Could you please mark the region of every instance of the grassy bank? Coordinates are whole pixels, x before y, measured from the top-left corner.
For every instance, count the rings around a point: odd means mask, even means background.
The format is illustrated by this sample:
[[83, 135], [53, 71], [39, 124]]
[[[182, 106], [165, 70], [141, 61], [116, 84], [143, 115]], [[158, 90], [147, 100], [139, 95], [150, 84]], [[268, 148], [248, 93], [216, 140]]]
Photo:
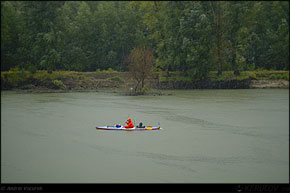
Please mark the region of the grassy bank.
[[80, 90], [91, 89], [97, 89], [98, 86], [105, 87], [116, 87], [116, 84], [120, 84], [124, 81], [119, 72], [113, 71], [108, 71], [86, 72], [64, 71], [54, 71], [50, 73], [46, 71], [37, 71], [33, 73], [26, 71], [17, 69], [13, 69], [6, 72], [1, 72], [1, 89], [12, 89], [16, 88], [25, 89], [33, 89], [37, 87], [39, 88], [58, 89], [66, 90], [67, 89], [71, 90], [74, 89]]
[[[127, 72], [119, 72], [111, 70], [106, 71], [86, 72], [64, 71], [54, 71], [50, 73], [46, 71], [41, 71], [29, 72], [16, 68], [9, 71], [1, 72], [1, 90], [20, 89], [38, 89], [71, 90], [96, 90], [102, 88], [128, 88], [133, 87], [135, 81], [130, 78], [130, 74]], [[215, 71], [210, 72], [207, 81], [213, 82], [220, 81], [229, 81], [233, 80], [237, 81], [250, 80], [285, 80], [289, 81], [289, 71], [268, 71], [264, 70], [262, 71], [243, 71], [239, 76], [235, 76], [232, 71], [224, 71], [222, 75], [219, 77]], [[192, 82], [197, 82], [188, 76], [182, 76], [180, 72], [170, 72], [170, 76], [166, 77], [164, 72], [154, 72], [154, 73], [147, 82], [151, 84], [151, 86], [156, 88], [158, 84], [175, 83], [181, 82], [188, 85], [192, 84]], [[181, 88], [184, 86], [176, 86]]]
[[235, 76], [232, 71], [224, 71], [222, 75], [218, 76], [216, 71], [210, 72], [208, 78], [204, 80], [195, 80], [188, 76], [183, 76], [178, 72], [170, 73], [170, 77], [165, 77], [164, 72], [160, 78], [160, 88], [163, 89], [239, 89], [262, 88], [289, 88], [289, 71], [269, 71], [263, 70], [265, 71], [243, 71], [239, 76]]
[[[209, 74], [208, 80], [214, 81], [217, 80], [221, 81], [230, 80], [248, 80], [246, 79], [255, 80], [288, 80], [289, 82], [289, 71], [283, 71], [263, 70], [258, 70], [256, 71], [243, 71], [239, 76], [235, 76], [233, 72], [234, 71], [224, 71], [221, 76], [217, 76], [217, 71], [211, 71]], [[193, 81], [192, 77], [186, 76], [182, 76], [180, 72], [171, 72], [169, 77], [165, 77], [165, 73], [162, 72], [160, 78], [160, 82], [167, 81]]]

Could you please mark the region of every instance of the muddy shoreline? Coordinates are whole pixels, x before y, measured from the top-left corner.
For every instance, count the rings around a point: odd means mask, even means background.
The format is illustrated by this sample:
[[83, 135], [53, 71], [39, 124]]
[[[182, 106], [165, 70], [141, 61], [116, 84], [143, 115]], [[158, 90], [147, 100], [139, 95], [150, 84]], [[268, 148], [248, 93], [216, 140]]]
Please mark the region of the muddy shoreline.
[[262, 88], [260, 89], [272, 88], [289, 89], [289, 81], [285, 80], [254, 80], [246, 79], [244, 80], [204, 80], [193, 82], [185, 81], [163, 82], [161, 84], [161, 89], [255, 89]]
[[[62, 88], [55, 85], [49, 80], [44, 81], [34, 80], [27, 81], [17, 86], [7, 86], [3, 87], [1, 83], [1, 90], [11, 90], [23, 92], [45, 93], [49, 92], [53, 93], [70, 92], [97, 92], [101, 91], [112, 92], [120, 92], [131, 93], [130, 89], [134, 86], [134, 81], [130, 79], [126, 81], [117, 81], [105, 79], [94, 79], [84, 80], [80, 82], [79, 81], [67, 80], [63, 79], [62, 81], [66, 88]], [[242, 80], [205, 80], [192, 82], [190, 81], [165, 81], [161, 82], [156, 79], [151, 79], [146, 82], [147, 87], [152, 89], [147, 93], [152, 93], [156, 94], [158, 91], [167, 90], [192, 89], [266, 89], [270, 88], [271, 89], [275, 88], [280, 89], [289, 89], [289, 81], [285, 80], [248, 80], [250, 79]]]

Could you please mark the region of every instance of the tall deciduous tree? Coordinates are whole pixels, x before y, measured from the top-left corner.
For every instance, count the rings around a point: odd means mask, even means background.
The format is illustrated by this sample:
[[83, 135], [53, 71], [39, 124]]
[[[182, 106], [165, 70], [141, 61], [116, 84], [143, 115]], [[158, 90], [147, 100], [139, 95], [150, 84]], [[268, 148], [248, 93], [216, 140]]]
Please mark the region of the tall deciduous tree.
[[189, 4], [184, 11], [184, 15], [180, 18], [180, 35], [182, 38], [182, 44], [181, 49], [184, 54], [183, 56], [185, 60], [185, 64], [186, 68], [182, 70], [187, 71], [187, 74], [196, 79], [202, 79], [207, 78], [211, 65], [208, 59], [210, 57], [209, 53], [210, 49], [210, 42], [212, 42], [210, 33], [211, 31], [211, 27], [209, 23], [209, 19], [207, 15], [203, 13], [202, 8], [200, 2], [187, 2]]
[[231, 47], [230, 45], [231, 55], [231, 62], [233, 70], [235, 75], [239, 75], [240, 73], [239, 64], [238, 60], [240, 55], [239, 54], [239, 36], [238, 38], [239, 32], [242, 28], [244, 23], [245, 13], [245, 2], [228, 2], [228, 10], [227, 15], [228, 21], [227, 25], [228, 33], [228, 37]]
[[58, 12], [63, 2], [54, 2], [52, 3], [44, 1], [40, 2], [24, 2], [22, 8], [23, 15], [24, 19], [24, 30], [21, 36], [23, 51], [27, 53], [27, 62], [38, 66], [39, 69], [44, 69], [51, 70], [55, 69], [59, 62], [60, 57], [57, 48], [57, 38], [56, 25], [55, 25]]
[[224, 70], [234, 70], [236, 76], [242, 70], [250, 70], [255, 68], [276, 69], [289, 69], [289, 1], [257, 1], [250, 2], [240, 1], [236, 2], [226, 1], [209, 2], [205, 1], [186, 2], [182, 1], [150, 2], [121, 2], [51, 1], [1, 1], [1, 70], [8, 70], [16, 66], [27, 69], [34, 68], [45, 70], [65, 70], [88, 71], [102, 70], [110, 68], [121, 71], [128, 71], [128, 64], [124, 62], [134, 47], [145, 47], [153, 50], [156, 58], [156, 67], [166, 71], [181, 71], [183, 75], [189, 75], [198, 79], [206, 77], [209, 70], [217, 70], [219, 75]]
[[225, 64], [226, 50], [225, 30], [225, 18], [224, 14], [226, 6], [226, 3], [222, 1], [217, 1], [213, 3], [211, 3], [212, 12], [213, 16], [213, 37], [214, 35], [213, 42], [213, 47], [214, 59], [213, 61], [217, 64], [218, 74], [218, 75], [222, 75], [223, 67], [224, 62]]
[[18, 65], [21, 61], [21, 53], [19, 53], [21, 45], [20, 41], [20, 37], [21, 29], [23, 25], [21, 18], [21, 14], [16, 2], [2, 2], [1, 0], [1, 70], [8, 70]]

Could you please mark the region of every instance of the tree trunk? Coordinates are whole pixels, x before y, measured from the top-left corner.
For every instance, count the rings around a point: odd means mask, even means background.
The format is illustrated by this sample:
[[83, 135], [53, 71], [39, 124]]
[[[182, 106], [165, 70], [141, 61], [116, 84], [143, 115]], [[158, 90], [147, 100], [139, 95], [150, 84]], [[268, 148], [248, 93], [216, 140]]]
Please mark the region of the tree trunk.
[[221, 52], [223, 47], [222, 44], [222, 37], [223, 27], [222, 20], [223, 12], [221, 8], [220, 2], [219, 1], [215, 2], [217, 3], [216, 22], [216, 40], [217, 48], [218, 66], [218, 74], [219, 76], [222, 75], [222, 57]]
[[169, 71], [168, 68], [166, 68], [165, 73], [166, 78], [170, 77]]
[[240, 74], [237, 63], [236, 62], [236, 51], [234, 48], [232, 58], [232, 64], [234, 71], [234, 75], [239, 76], [237, 75], [241, 75]]
[[218, 74], [219, 76], [222, 75], [222, 61], [221, 56], [222, 58], [221, 53], [221, 48], [220, 41], [220, 37], [218, 37], [217, 51], [218, 59]]
[[140, 83], [140, 81], [138, 81], [136, 86], [134, 90], [135, 90], [135, 93], [137, 93], [137, 90]]
[[143, 90], [144, 86], [144, 77], [141, 82], [141, 87]]
[[219, 58], [218, 64], [219, 62], [218, 69], [218, 76], [221, 76], [222, 74], [222, 63], [220, 59]]

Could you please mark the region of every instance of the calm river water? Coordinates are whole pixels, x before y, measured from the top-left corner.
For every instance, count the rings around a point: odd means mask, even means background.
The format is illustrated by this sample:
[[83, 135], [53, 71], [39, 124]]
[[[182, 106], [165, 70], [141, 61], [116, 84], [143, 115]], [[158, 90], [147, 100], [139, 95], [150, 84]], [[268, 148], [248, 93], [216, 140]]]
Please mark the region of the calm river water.
[[[289, 183], [289, 89], [254, 89], [252, 90], [205, 90], [165, 91], [173, 95], [159, 96], [126, 96], [116, 93], [95, 92], [77, 93], [18, 93], [11, 91], [1, 92], [1, 174], [3, 183]], [[135, 123], [142, 122], [146, 125], [158, 126], [158, 122], [163, 129], [155, 131], [116, 131], [96, 130], [95, 126], [104, 126], [119, 123], [124, 124], [129, 115]]]

